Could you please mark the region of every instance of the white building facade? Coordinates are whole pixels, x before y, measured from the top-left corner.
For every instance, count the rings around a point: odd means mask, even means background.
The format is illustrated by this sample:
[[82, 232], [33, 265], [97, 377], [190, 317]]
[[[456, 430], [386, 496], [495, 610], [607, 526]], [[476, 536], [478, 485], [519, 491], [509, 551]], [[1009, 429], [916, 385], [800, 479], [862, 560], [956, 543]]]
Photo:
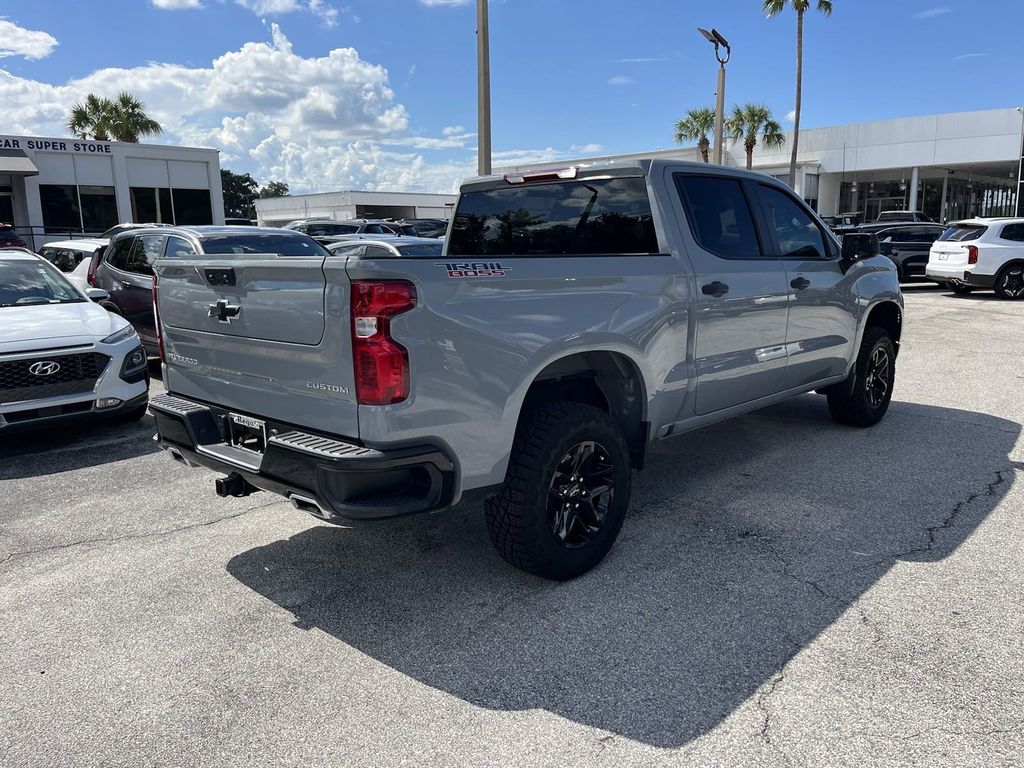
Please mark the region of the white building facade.
[[218, 150], [144, 144], [43, 137], [0, 135], [0, 222], [13, 224], [18, 233], [35, 250], [48, 241], [101, 233], [120, 222], [165, 223], [184, 225], [223, 224], [224, 214]]
[[361, 219], [399, 219], [422, 218], [449, 219], [457, 198], [454, 194], [410, 193], [396, 192], [353, 191], [333, 192], [258, 199], [255, 203], [258, 225], [263, 226], [281, 226], [295, 220], [316, 218], [334, 220]]
[[[795, 188], [822, 216], [856, 211], [869, 221], [885, 210], [921, 210], [939, 222], [977, 216], [1024, 215], [1024, 198], [1021, 174], [1024, 157], [1024, 108], [1009, 108], [909, 118], [801, 130]], [[777, 151], [757, 146], [753, 156], [753, 169], [788, 181], [792, 134], [787, 134], [786, 144]], [[695, 147], [625, 155], [562, 161], [545, 166], [568, 165], [595, 160], [655, 157], [701, 160]], [[732, 142], [726, 147], [725, 165], [744, 168], [747, 159], [742, 142]]]

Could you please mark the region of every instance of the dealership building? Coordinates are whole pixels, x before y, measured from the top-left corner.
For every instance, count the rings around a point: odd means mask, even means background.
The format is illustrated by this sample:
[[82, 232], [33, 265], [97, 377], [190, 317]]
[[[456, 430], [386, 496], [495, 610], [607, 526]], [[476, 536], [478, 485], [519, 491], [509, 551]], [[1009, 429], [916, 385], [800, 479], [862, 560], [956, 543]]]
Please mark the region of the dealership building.
[[17, 232], [35, 250], [48, 241], [99, 234], [120, 221], [175, 223], [180, 225], [223, 223], [224, 215], [218, 151], [210, 149], [61, 138], [0, 135], [0, 222], [13, 224]]
[[263, 226], [280, 226], [299, 219], [324, 219], [335, 220], [358, 219], [399, 219], [424, 218], [449, 219], [457, 198], [454, 194], [413, 193], [372, 191], [340, 191], [259, 199], [255, 203], [258, 225]]
[[[869, 122], [801, 130], [795, 188], [821, 215], [858, 212], [867, 220], [874, 220], [880, 212], [890, 210], [920, 210], [939, 222], [975, 216], [1024, 216], [1021, 173], [1024, 156], [1024, 108], [1009, 108]], [[757, 146], [753, 156], [753, 169], [788, 181], [792, 134], [787, 134], [787, 143], [776, 151]], [[557, 163], [528, 166], [532, 169], [605, 160], [634, 159], [652, 157], [700, 161], [699, 151], [692, 147], [651, 152], [561, 161]], [[742, 142], [732, 142], [726, 147], [725, 165], [745, 168], [746, 158]], [[520, 166], [499, 171], [526, 170]]]

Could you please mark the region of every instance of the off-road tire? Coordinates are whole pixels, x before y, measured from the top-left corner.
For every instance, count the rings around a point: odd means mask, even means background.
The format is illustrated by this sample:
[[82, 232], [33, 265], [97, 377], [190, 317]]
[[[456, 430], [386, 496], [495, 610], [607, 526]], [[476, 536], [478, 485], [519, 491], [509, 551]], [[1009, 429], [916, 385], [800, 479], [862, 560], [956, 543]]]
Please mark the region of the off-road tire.
[[[895, 346], [888, 332], [880, 327], [868, 327], [865, 331], [860, 350], [853, 370], [854, 382], [851, 394], [829, 394], [828, 399], [828, 406], [833, 419], [840, 424], [858, 427], [869, 427], [878, 423], [884, 416], [890, 404], [895, 376]], [[886, 390], [883, 396], [873, 400], [871, 375], [880, 354], [885, 355], [888, 359]]]
[[[492, 543], [503, 558], [517, 568], [552, 580], [568, 580], [581, 575], [596, 566], [611, 548], [621, 528], [629, 502], [631, 475], [629, 448], [620, 428], [608, 414], [594, 407], [571, 402], [553, 402], [534, 408], [524, 415], [517, 431], [504, 486], [500, 492], [485, 501], [486, 522]], [[568, 547], [553, 531], [549, 502], [556, 471], [571, 450], [585, 442], [594, 442], [602, 448], [612, 468], [608, 473], [613, 491], [601, 524], [586, 543]]]

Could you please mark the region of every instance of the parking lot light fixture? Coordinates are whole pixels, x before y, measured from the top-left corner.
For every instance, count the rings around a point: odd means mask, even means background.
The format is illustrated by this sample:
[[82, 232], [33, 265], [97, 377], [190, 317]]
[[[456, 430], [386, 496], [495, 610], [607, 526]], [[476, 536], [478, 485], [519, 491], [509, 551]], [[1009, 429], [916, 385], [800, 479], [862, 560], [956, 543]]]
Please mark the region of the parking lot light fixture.
[[731, 48], [727, 40], [715, 29], [708, 30], [704, 28], [698, 28], [699, 32], [714, 46], [716, 58], [720, 65], [718, 75], [715, 129], [715, 163], [721, 165], [723, 161], [724, 122], [725, 100], [725, 82], [726, 76], [725, 67], [731, 56]]

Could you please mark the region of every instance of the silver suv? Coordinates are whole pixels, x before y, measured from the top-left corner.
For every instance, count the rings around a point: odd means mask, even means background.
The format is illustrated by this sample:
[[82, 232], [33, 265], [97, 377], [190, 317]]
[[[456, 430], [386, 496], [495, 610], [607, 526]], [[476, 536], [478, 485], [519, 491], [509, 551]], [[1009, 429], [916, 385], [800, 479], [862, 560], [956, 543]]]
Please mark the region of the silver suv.
[[573, 578], [597, 564], [612, 546], [627, 513], [632, 469], [641, 469], [651, 444], [809, 391], [823, 393], [837, 422], [865, 428], [881, 420], [891, 399], [903, 320], [903, 302], [893, 262], [877, 254], [875, 235], [854, 233], [840, 242], [788, 187], [763, 175], [699, 164], [647, 159], [475, 179], [464, 184], [442, 255], [397, 255], [385, 249], [340, 249], [333, 256], [305, 237], [303, 246], [280, 231], [251, 244], [202, 228], [180, 231], [195, 250], [157, 260], [157, 295], [169, 394], [153, 401], [161, 445], [180, 461], [220, 471], [217, 493], [238, 496], [265, 489], [330, 522], [441, 510], [467, 499], [483, 497], [489, 533], [501, 556], [520, 568], [554, 579]]

